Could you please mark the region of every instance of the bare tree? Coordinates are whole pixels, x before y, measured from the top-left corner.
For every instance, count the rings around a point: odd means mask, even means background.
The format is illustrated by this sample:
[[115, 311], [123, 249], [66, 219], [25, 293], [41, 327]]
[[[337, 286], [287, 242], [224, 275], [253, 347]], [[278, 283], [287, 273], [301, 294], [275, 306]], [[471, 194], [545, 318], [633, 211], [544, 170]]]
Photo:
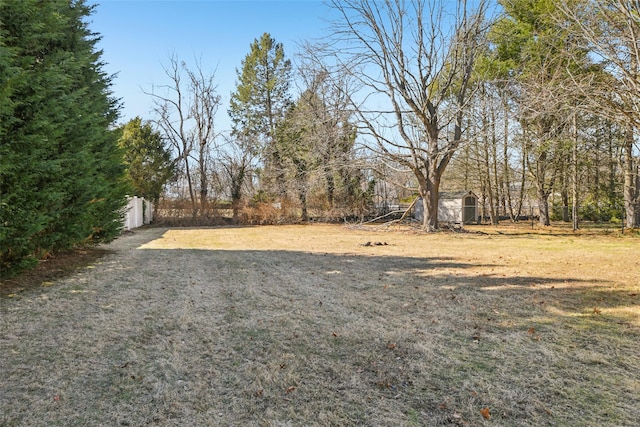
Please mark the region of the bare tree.
[[[512, 222], [518, 221], [522, 213], [527, 182], [526, 162], [523, 138], [519, 138], [516, 130], [517, 126], [517, 121], [510, 102], [510, 94], [511, 86], [508, 81], [493, 82], [497, 92], [496, 96], [500, 99], [501, 109], [502, 131], [501, 130], [502, 166], [501, 170], [502, 176], [501, 183], [503, 187], [503, 203], [505, 206], [505, 210]], [[513, 158], [519, 159], [519, 164], [514, 163]]]
[[193, 146], [192, 136], [185, 127], [188, 120], [188, 110], [185, 105], [187, 103], [185, 91], [182, 82], [181, 68], [178, 60], [175, 56], [170, 58], [168, 67], [164, 67], [165, 75], [171, 80], [171, 84], [159, 86], [157, 88], [166, 90], [167, 96], [162, 96], [156, 93], [155, 85], [150, 93], [144, 92], [154, 97], [154, 110], [157, 115], [156, 123], [175, 150], [177, 163], [182, 162], [183, 170], [187, 182], [190, 200], [194, 208], [196, 203], [191, 174], [189, 160]]
[[331, 3], [341, 16], [341, 21], [336, 24], [336, 35], [340, 51], [335, 55], [341, 65], [354, 72], [366, 90], [360, 93], [361, 97], [352, 99], [362, 125], [360, 131], [370, 139], [370, 148], [411, 171], [417, 180], [419, 194], [424, 200], [425, 211], [423, 227], [426, 231], [438, 229], [437, 206], [441, 178], [449, 162], [462, 141], [463, 127], [463, 115], [468, 99], [473, 68], [482, 39], [486, 1], [480, 0], [472, 12], [466, 1], [453, 2], [432, 0], [392, 1], [379, 2], [362, 0], [332, 0]]
[[[195, 187], [191, 161], [195, 159], [199, 184], [199, 196], [200, 208], [204, 210], [206, 204], [209, 185], [208, 178], [208, 165], [211, 160], [211, 151], [215, 142], [214, 119], [220, 103], [220, 98], [216, 93], [216, 87], [214, 83], [215, 73], [207, 74], [202, 70], [202, 66], [198, 63], [194, 69], [189, 69], [184, 61], [179, 61], [177, 57], [173, 56], [169, 59], [169, 65], [163, 69], [170, 82], [166, 85], [154, 86], [151, 93], [144, 92], [154, 98], [154, 110], [157, 115], [156, 122], [176, 152], [176, 161], [182, 163], [185, 178], [187, 185], [194, 218], [198, 212], [198, 200]], [[187, 77], [187, 83], [183, 82], [184, 73]]]
[[488, 217], [493, 224], [497, 221], [500, 215], [508, 216], [512, 222], [516, 222], [523, 212], [524, 197], [528, 190], [527, 171], [525, 155], [526, 151], [520, 123], [517, 119], [515, 111], [519, 106], [512, 92], [512, 84], [506, 80], [496, 79], [483, 79], [477, 82], [479, 88], [470, 100], [470, 110], [467, 115], [467, 132], [466, 143], [462, 145], [447, 171], [445, 187], [449, 189], [462, 190], [474, 190], [479, 197], [482, 217]]
[[230, 197], [233, 215], [232, 221], [237, 224], [240, 220], [240, 212], [243, 206], [243, 199], [248, 193], [251, 187], [253, 174], [256, 169], [256, 164], [258, 157], [258, 153], [255, 149], [257, 143], [244, 140], [247, 136], [235, 135], [230, 137], [224, 145], [219, 147], [218, 154], [219, 161]]
[[560, 8], [564, 13], [579, 30], [579, 36], [585, 48], [594, 53], [594, 58], [599, 59], [605, 75], [593, 81], [585, 95], [596, 101], [594, 106], [601, 115], [626, 127], [626, 134], [622, 144], [623, 153], [622, 166], [624, 173], [624, 198], [626, 222], [627, 227], [640, 227], [640, 181], [638, 160], [634, 153], [637, 149], [636, 142], [640, 124], [640, 0], [584, 0], [579, 2], [580, 6], [576, 7], [575, 2], [562, 1]]
[[198, 64], [193, 71], [185, 67], [185, 71], [189, 77], [191, 97], [190, 114], [193, 120], [193, 127], [194, 139], [197, 144], [198, 151], [196, 159], [198, 166], [200, 185], [200, 207], [203, 212], [205, 211], [209, 186], [209, 173], [208, 166], [211, 160], [211, 149], [215, 142], [216, 136], [214, 129], [214, 120], [220, 104], [220, 97], [216, 92], [217, 87], [214, 81], [215, 72], [207, 75], [203, 73], [202, 67]]
[[546, 226], [550, 225], [549, 198], [561, 176], [562, 169], [567, 158], [566, 142], [568, 127], [567, 117], [569, 112], [568, 98], [561, 94], [562, 83], [566, 83], [564, 71], [564, 63], [559, 55], [549, 55], [540, 63], [533, 65], [539, 72], [529, 74], [520, 80], [520, 93], [518, 97], [519, 113], [519, 120], [525, 136], [525, 156], [527, 168], [535, 188], [539, 214], [539, 223]]
[[498, 152], [497, 116], [496, 109], [500, 107], [492, 93], [492, 88], [489, 82], [479, 82], [479, 90], [474, 98], [473, 109], [473, 116], [469, 116], [469, 127], [471, 151], [475, 159], [476, 173], [480, 189], [480, 195], [483, 217], [487, 213], [492, 224], [498, 224], [498, 212], [500, 205], [500, 193], [501, 187], [500, 182], [501, 176], [498, 172], [499, 157]]

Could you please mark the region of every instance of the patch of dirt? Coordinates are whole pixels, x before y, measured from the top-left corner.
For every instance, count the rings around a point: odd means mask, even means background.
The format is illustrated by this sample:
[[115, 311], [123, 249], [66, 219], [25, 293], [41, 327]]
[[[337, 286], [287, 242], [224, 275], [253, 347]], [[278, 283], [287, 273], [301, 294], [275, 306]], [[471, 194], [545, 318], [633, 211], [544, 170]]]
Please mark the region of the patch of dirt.
[[54, 282], [63, 279], [76, 272], [80, 269], [94, 263], [112, 252], [105, 248], [88, 248], [58, 253], [45, 260], [41, 260], [35, 268], [10, 279], [4, 279], [0, 278], [0, 297], [4, 297], [21, 292], [32, 290], [39, 287], [44, 283]]

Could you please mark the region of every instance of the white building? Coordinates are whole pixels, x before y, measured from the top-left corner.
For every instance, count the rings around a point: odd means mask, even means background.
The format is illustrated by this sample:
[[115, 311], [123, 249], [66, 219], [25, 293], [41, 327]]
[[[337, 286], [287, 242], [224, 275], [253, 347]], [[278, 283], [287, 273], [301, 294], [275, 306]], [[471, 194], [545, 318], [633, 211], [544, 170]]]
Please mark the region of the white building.
[[[442, 223], [449, 223], [466, 224], [478, 222], [478, 198], [472, 191], [462, 191], [458, 192], [439, 192], [438, 215], [438, 221]], [[424, 217], [424, 208], [422, 198], [416, 202], [414, 214], [415, 218], [422, 221]]]

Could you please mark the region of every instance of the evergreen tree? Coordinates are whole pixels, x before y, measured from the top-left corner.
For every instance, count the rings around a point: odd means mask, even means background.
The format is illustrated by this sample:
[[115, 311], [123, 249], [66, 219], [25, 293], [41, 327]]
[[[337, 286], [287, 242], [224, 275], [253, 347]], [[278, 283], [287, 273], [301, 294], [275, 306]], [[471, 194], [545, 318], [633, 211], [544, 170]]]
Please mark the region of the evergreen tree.
[[276, 135], [274, 146], [279, 155], [281, 161], [282, 175], [286, 182], [286, 186], [294, 193], [300, 203], [302, 214], [302, 221], [308, 221], [307, 197], [310, 187], [310, 176], [317, 168], [319, 159], [313, 145], [314, 139], [312, 134], [314, 125], [305, 114], [305, 109], [308, 105], [302, 99], [290, 108], [285, 117], [279, 124], [276, 130]]
[[0, 73], [4, 74], [0, 84], [0, 136], [0, 271], [12, 271], [32, 265], [40, 258], [58, 250], [70, 249], [79, 244], [109, 241], [117, 236], [121, 228], [121, 212], [125, 202], [122, 157], [117, 145], [117, 132], [111, 130], [117, 115], [117, 101], [111, 97], [110, 86], [111, 78], [102, 71], [101, 53], [95, 49], [98, 36], [90, 31], [84, 19], [94, 10], [81, 0], [49, 1], [24, 0], [0, 2], [0, 38], [2, 45]]
[[561, 16], [558, 12], [558, 5], [553, 0], [500, 0], [505, 13], [491, 29], [490, 38], [493, 43], [496, 63], [492, 65], [516, 88], [513, 92], [519, 111], [518, 118], [526, 138], [524, 155], [529, 173], [535, 186], [541, 225], [550, 225], [549, 196], [561, 186], [562, 176], [568, 165], [567, 160], [571, 157], [570, 144], [571, 118], [578, 100], [577, 92], [571, 87], [575, 77], [589, 69], [588, 58], [585, 51], [573, 43], [572, 27], [568, 25], [557, 25]]
[[280, 184], [283, 180], [281, 160], [273, 145], [277, 123], [283, 119], [291, 103], [289, 89], [291, 70], [291, 62], [285, 58], [283, 45], [276, 42], [268, 33], [264, 33], [260, 39], [256, 39], [251, 45], [250, 51], [242, 62], [242, 70], [237, 70], [238, 78], [236, 91], [231, 95], [229, 114], [232, 121], [234, 134], [244, 140], [255, 141], [261, 146], [245, 148], [261, 153], [265, 169], [265, 179], [271, 183], [267, 185], [279, 193], [283, 193]]
[[362, 176], [359, 170], [354, 166], [355, 160], [354, 146], [356, 137], [356, 127], [350, 122], [352, 113], [344, 104], [344, 91], [335, 89], [326, 72], [317, 72], [307, 69], [308, 86], [287, 113], [284, 120], [277, 127], [275, 147], [281, 158], [288, 189], [295, 195], [301, 205], [303, 222], [307, 220], [307, 201], [309, 194], [315, 188], [321, 191], [326, 199], [326, 206], [330, 209], [334, 209], [336, 201], [343, 206], [356, 207], [362, 195], [361, 185]]
[[161, 134], [153, 129], [149, 122], [143, 123], [141, 117], [136, 117], [121, 127], [122, 135], [119, 141], [119, 145], [124, 151], [124, 162], [126, 166], [126, 175], [134, 193], [139, 196], [144, 197], [157, 203], [165, 185], [175, 175], [175, 164], [172, 160], [170, 151], [166, 146]]

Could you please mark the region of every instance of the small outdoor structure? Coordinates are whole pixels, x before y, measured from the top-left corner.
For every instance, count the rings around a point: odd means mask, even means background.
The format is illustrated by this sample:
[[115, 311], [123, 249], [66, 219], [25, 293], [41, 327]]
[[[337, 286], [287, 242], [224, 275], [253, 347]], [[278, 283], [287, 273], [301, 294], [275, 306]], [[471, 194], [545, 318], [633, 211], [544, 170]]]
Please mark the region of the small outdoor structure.
[[[461, 191], [459, 192], [439, 192], [438, 215], [438, 221], [441, 223], [448, 223], [463, 224], [476, 223], [478, 220], [478, 198], [472, 191]], [[424, 208], [422, 198], [416, 202], [414, 213], [414, 217], [421, 222], [424, 218]]]
[[123, 219], [123, 225], [125, 230], [129, 230], [140, 227], [151, 222], [153, 219], [153, 204], [149, 201], [139, 197], [128, 197], [128, 202]]

